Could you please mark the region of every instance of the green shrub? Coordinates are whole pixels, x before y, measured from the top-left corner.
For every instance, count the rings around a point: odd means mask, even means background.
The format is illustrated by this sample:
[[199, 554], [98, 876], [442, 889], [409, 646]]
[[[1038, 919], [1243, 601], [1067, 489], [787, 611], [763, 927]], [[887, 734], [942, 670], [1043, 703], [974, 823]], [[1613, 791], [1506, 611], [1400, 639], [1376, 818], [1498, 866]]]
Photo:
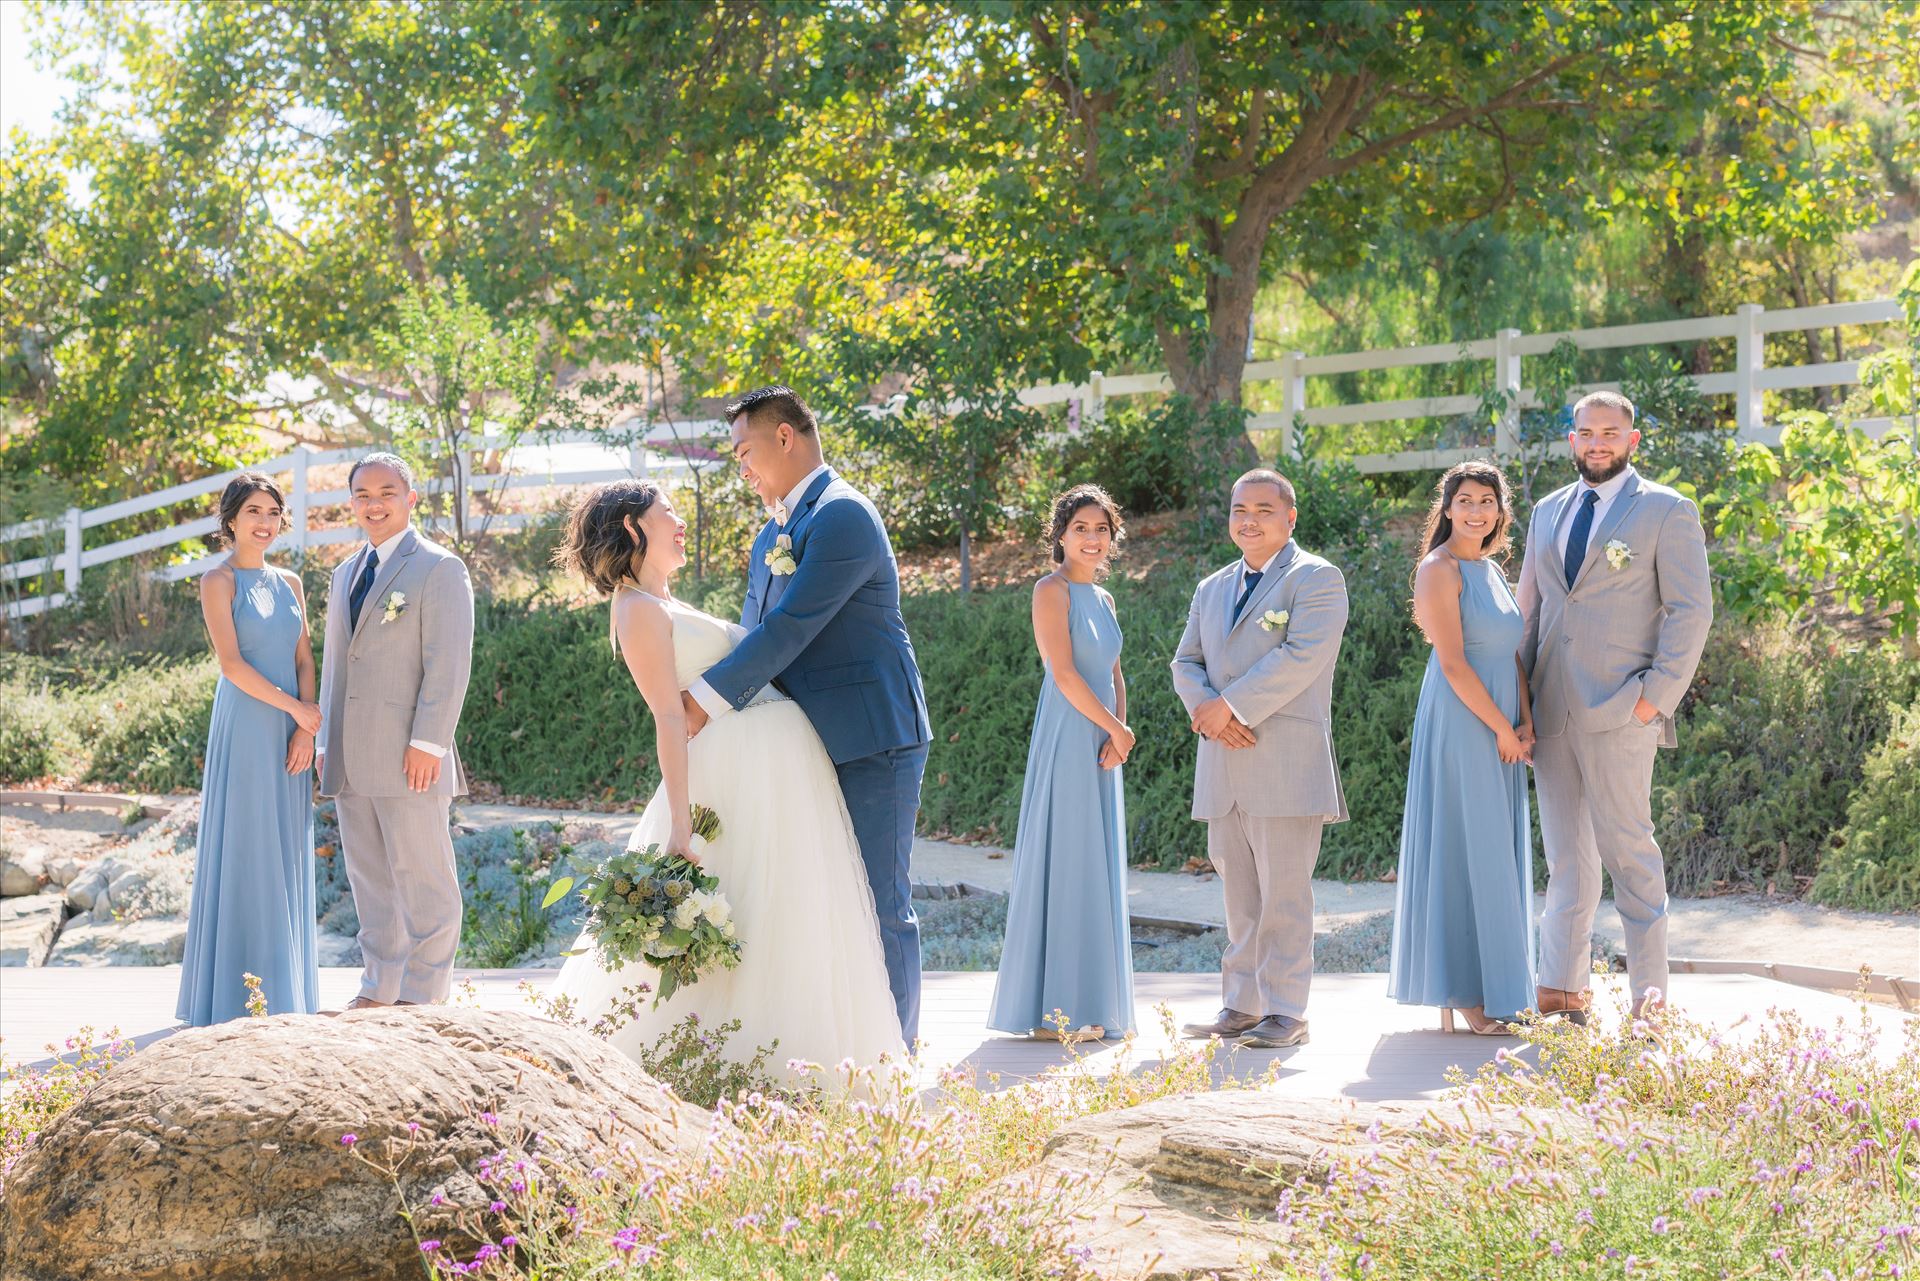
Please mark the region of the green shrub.
[[1670, 887], [1677, 893], [1707, 892], [1728, 883], [1759, 886], [1770, 880], [1785, 893], [1803, 885], [1818, 871], [1823, 851], [1847, 823], [1848, 806], [1869, 751], [1884, 738], [1894, 710], [1912, 698], [1917, 681], [1890, 646], [1845, 647], [1829, 633], [1795, 634], [1780, 626], [1750, 630], [1724, 620], [1716, 625], [1679, 722], [1679, 750], [1658, 754], [1653, 805]]
[[1861, 782], [1851, 796], [1845, 828], [1824, 853], [1811, 896], [1821, 902], [1871, 908], [1911, 909], [1920, 904], [1920, 704], [1918, 700], [1900, 713], [1863, 764]]
[[125, 668], [92, 699], [81, 702], [79, 726], [83, 740], [92, 746], [86, 776], [89, 781], [125, 785], [141, 791], [164, 792], [199, 788], [214, 696], [219, 679], [218, 664], [211, 654], [181, 661], [144, 663]]
[[4, 715], [0, 715], [0, 779], [8, 782], [31, 781], [57, 774], [65, 761], [70, 760], [79, 748], [46, 664], [20, 655], [0, 656], [0, 707], [4, 707]]

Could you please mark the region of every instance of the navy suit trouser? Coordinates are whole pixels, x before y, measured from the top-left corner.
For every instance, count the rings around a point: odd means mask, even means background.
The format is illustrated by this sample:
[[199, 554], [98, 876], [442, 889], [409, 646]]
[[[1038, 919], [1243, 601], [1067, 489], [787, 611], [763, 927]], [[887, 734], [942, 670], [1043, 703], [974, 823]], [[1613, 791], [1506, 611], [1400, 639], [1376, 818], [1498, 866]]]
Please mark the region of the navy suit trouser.
[[913, 909], [910, 866], [920, 792], [929, 747], [922, 745], [894, 749], [849, 761], [836, 767], [874, 900], [886, 967], [904, 1039], [911, 1049], [918, 1037], [921, 983], [920, 941], [917, 917]]

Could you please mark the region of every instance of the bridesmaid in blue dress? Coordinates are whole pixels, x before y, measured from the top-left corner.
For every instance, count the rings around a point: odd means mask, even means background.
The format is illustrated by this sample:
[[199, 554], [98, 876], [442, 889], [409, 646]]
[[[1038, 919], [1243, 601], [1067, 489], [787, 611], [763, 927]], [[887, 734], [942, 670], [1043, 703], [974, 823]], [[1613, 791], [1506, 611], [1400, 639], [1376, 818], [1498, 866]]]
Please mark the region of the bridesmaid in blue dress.
[[1507, 1023], [1531, 1005], [1534, 994], [1530, 833], [1526, 771], [1533, 740], [1528, 686], [1517, 656], [1523, 628], [1520, 610], [1497, 561], [1509, 547], [1512, 512], [1505, 476], [1496, 466], [1478, 461], [1459, 464], [1444, 475], [1427, 521], [1414, 595], [1414, 616], [1432, 646], [1416, 712], [1401, 842], [1388, 993], [1400, 1003], [1442, 1007], [1442, 1031], [1453, 1031], [1456, 1010], [1471, 1033], [1508, 1035]]
[[275, 481], [260, 473], [244, 473], [229, 483], [220, 502], [220, 539], [233, 549], [225, 561], [202, 577], [200, 591], [204, 619], [221, 668], [206, 747], [197, 861], [176, 1017], [199, 1027], [247, 1014], [246, 973], [257, 975], [269, 1013], [312, 1013], [317, 1007], [311, 766], [322, 713], [315, 699], [315, 668], [299, 576], [265, 564], [266, 551], [285, 526], [285, 502]]
[[1097, 584], [1125, 533], [1118, 508], [1100, 487], [1081, 484], [1055, 499], [1049, 542], [1055, 569], [1035, 586], [1032, 611], [1035, 639], [1046, 670], [1034, 721], [1014, 854], [1007, 929], [988, 1026], [1036, 1038], [1087, 1041], [1126, 1035], [1134, 1029], [1130, 935], [1126, 901], [1127, 848], [1121, 767], [1135, 745], [1126, 722], [1126, 692], [1119, 661], [1123, 641], [1111, 596]]

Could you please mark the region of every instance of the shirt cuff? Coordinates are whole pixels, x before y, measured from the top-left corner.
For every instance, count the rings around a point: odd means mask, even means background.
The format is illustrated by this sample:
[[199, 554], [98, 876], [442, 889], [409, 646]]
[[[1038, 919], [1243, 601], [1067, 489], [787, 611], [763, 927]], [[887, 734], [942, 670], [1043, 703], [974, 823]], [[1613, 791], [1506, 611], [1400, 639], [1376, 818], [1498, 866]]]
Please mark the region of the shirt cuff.
[[423, 751], [437, 758], [443, 758], [448, 750], [444, 747], [421, 739], [411, 739], [409, 745], [413, 748]]
[[1227, 706], [1234, 719], [1244, 726], [1250, 728], [1250, 725], [1246, 718], [1240, 714], [1226, 698], [1222, 694], [1221, 699], [1222, 703]]
[[711, 719], [732, 710], [731, 704], [716, 691], [702, 677], [696, 679], [687, 691]]

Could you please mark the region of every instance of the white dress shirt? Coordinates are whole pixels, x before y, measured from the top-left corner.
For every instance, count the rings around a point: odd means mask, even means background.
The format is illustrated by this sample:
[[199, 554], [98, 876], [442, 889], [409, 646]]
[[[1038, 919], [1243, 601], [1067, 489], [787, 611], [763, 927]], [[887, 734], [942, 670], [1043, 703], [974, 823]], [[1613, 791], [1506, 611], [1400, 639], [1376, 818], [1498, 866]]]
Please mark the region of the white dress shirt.
[[[1254, 572], [1243, 556], [1237, 567], [1232, 600], [1237, 602], [1245, 588], [1246, 578], [1249, 572]], [[1280, 549], [1267, 559], [1257, 572], [1265, 574], [1285, 551], [1288, 544], [1284, 542]], [[1222, 694], [1222, 699], [1235, 719], [1244, 726], [1249, 724]], [[1238, 620], [1230, 619], [1230, 625]]]
[[[384, 566], [388, 564], [402, 541], [411, 530], [409, 526], [372, 548], [378, 558], [377, 565]], [[411, 739], [409, 745], [438, 758], [445, 756], [447, 750], [444, 746], [418, 739]], [[349, 593], [360, 575], [364, 571], [366, 551], [364, 548], [348, 580]], [[363, 609], [370, 607], [375, 603], [370, 599], [363, 603]]]
[[1629, 465], [1615, 476], [1597, 486], [1590, 484], [1583, 479], [1563, 514], [1556, 533], [1557, 544], [1562, 565], [1566, 563], [1568, 546], [1573, 519], [1582, 503], [1586, 492], [1597, 492], [1598, 500], [1593, 512], [1588, 534], [1589, 544], [1600, 528], [1610, 508], [1635, 472]]
[[[824, 462], [810, 471], [783, 499], [778, 501], [773, 516], [782, 529], [816, 479], [829, 471], [828, 467]], [[687, 691], [711, 719], [732, 710], [731, 704], [709, 685], [704, 677], [698, 677]]]

